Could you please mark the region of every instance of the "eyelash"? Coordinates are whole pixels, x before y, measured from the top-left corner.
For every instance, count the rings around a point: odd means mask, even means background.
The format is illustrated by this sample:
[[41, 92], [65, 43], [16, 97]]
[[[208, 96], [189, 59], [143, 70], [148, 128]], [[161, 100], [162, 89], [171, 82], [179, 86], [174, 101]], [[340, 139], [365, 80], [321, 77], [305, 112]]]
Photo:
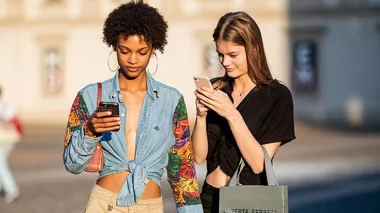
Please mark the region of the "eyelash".
[[[236, 58], [238, 56], [236, 55], [228, 55], [232, 58]], [[218, 54], [219, 59], [220, 57], [224, 57], [222, 54]]]
[[[123, 51], [120, 51], [121, 54], [127, 54], [129, 52], [124, 51], [126, 52]], [[149, 53], [147, 53], [138, 53], [141, 55], [145, 55]]]

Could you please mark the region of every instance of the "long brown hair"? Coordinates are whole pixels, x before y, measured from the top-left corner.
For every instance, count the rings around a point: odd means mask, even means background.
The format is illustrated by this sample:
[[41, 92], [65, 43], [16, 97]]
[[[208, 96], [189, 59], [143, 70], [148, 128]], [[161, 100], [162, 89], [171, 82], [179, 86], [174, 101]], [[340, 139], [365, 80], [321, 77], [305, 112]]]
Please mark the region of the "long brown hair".
[[[220, 18], [213, 34], [214, 42], [222, 41], [231, 42], [244, 46], [245, 48], [248, 66], [248, 75], [255, 84], [260, 85], [269, 84], [273, 79], [267, 63], [261, 33], [257, 24], [246, 12], [230, 12]], [[220, 89], [226, 86], [227, 84], [232, 82], [232, 79], [226, 74], [213, 84], [216, 89]]]

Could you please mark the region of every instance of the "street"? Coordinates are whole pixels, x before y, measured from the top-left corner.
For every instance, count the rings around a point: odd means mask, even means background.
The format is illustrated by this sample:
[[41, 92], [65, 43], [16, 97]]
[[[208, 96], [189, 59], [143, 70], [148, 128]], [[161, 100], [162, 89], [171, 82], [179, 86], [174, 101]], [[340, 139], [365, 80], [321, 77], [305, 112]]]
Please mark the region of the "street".
[[[378, 201], [380, 197], [380, 154], [380, 134], [370, 133], [353, 133], [316, 128], [297, 122], [296, 127], [296, 140], [280, 148], [274, 160], [274, 167], [279, 184], [289, 185], [289, 212], [293, 213], [336, 212], [363, 212], [370, 213], [380, 212], [380, 205]], [[83, 212], [91, 189], [96, 179], [96, 174], [84, 173], [77, 175], [73, 175], [65, 171], [62, 161], [63, 140], [64, 126], [25, 126], [26, 134], [23, 140], [16, 147], [10, 158], [10, 164], [20, 188], [21, 196], [14, 203], [7, 205], [4, 201], [0, 201], [0, 213], [70, 213]], [[174, 202], [165, 175], [162, 180], [165, 213], [175, 213]], [[204, 164], [196, 166], [199, 183], [201, 188], [206, 173]]]

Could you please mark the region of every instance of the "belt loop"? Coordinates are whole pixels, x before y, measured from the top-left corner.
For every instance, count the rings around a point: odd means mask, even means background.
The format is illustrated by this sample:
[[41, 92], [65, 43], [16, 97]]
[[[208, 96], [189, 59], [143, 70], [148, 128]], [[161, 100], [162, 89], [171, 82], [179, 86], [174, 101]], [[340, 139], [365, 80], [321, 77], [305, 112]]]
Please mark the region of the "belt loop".
[[108, 211], [112, 212], [113, 209], [113, 205], [112, 201], [114, 196], [113, 192], [112, 195], [108, 204], [107, 211]]

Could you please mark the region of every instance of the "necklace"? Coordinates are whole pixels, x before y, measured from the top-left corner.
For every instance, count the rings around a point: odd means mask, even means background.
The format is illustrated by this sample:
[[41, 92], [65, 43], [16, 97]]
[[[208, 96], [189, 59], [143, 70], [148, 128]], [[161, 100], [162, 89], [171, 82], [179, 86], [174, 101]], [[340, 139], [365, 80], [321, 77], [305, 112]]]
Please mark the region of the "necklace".
[[238, 92], [239, 96], [241, 96], [248, 91], [252, 90], [250, 89], [246, 90], [244, 90], [240, 92]]

